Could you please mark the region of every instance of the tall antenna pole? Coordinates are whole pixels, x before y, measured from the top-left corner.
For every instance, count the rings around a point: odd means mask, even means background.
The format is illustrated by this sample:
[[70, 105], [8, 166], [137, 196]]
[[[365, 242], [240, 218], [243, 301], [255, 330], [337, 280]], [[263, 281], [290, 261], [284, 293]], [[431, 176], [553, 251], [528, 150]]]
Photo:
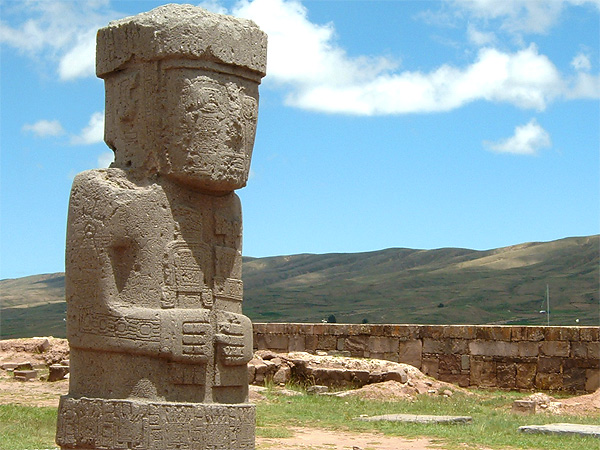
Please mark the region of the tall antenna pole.
[[549, 285], [547, 284], [546, 294], [547, 306], [546, 313], [547, 311], [547, 325], [550, 326], [550, 308], [549, 289]]

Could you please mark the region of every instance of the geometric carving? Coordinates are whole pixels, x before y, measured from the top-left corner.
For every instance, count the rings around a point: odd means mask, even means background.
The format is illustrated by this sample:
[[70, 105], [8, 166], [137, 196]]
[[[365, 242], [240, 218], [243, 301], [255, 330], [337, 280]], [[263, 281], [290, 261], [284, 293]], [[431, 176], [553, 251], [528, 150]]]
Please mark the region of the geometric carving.
[[199, 404], [164, 402], [138, 402], [130, 400], [85, 399], [76, 399], [63, 396], [60, 402], [60, 412], [57, 427], [57, 443], [64, 448], [93, 450], [116, 449], [149, 450], [182, 449], [189, 450], [220, 449], [254, 450], [254, 439], [255, 407], [249, 404], [224, 405], [220, 404]]
[[79, 329], [83, 332], [89, 334], [103, 336], [114, 336], [123, 339], [142, 341], [156, 342], [160, 342], [160, 321], [155, 319], [140, 319], [123, 316], [116, 316], [107, 314], [97, 313], [90, 310], [84, 310], [79, 317]]

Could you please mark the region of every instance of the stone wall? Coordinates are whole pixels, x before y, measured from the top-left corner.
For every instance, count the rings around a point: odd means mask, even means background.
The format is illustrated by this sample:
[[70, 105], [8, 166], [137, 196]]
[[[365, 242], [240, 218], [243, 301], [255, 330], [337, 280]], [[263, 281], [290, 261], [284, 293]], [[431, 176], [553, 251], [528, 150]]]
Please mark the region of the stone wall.
[[599, 327], [490, 326], [470, 326], [414, 325], [254, 323], [254, 346], [256, 350], [267, 349], [280, 352], [299, 351], [314, 352], [318, 351], [337, 352], [347, 355], [382, 359], [410, 364], [435, 378], [463, 386], [525, 390], [561, 390], [574, 392], [595, 391], [600, 385], [600, 352]]

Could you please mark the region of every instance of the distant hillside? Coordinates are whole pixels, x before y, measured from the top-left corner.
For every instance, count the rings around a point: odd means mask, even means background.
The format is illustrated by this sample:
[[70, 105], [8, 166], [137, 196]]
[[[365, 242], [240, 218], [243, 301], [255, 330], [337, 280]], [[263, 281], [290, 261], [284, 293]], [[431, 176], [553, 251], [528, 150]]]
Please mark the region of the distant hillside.
[[[486, 251], [450, 248], [433, 250], [391, 249], [362, 253], [312, 255], [308, 254], [262, 258], [245, 258], [243, 267], [245, 292], [244, 311], [252, 320], [270, 322], [319, 322], [333, 314], [339, 322], [450, 324], [471, 323], [546, 324], [546, 316], [538, 311], [545, 309], [546, 284], [550, 287], [551, 325], [578, 325], [598, 325], [600, 320], [599, 301], [599, 236], [564, 239], [546, 243], [530, 243]], [[2, 338], [39, 335], [64, 336], [64, 274], [52, 274], [0, 281], [0, 299], [2, 303], [0, 334]]]

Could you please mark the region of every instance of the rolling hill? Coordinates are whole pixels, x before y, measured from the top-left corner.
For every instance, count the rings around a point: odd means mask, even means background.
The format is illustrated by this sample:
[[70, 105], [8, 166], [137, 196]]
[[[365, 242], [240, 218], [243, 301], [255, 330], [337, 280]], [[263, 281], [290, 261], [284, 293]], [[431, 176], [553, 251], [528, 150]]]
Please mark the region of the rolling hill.
[[[599, 299], [599, 235], [586, 237], [569, 238], [543, 243], [529, 243], [485, 251], [451, 248], [428, 250], [394, 248], [364, 253], [306, 254], [260, 258], [244, 258], [243, 266], [245, 293], [244, 311], [253, 321], [272, 322], [319, 322], [333, 314], [338, 322], [355, 323], [488, 324], [545, 324], [548, 316], [539, 312], [545, 309], [546, 284], [550, 289], [550, 320], [552, 325], [598, 325], [600, 320]], [[64, 274], [58, 273], [0, 281], [0, 300], [3, 304], [0, 319], [0, 336], [4, 338], [40, 335], [64, 336]]]

